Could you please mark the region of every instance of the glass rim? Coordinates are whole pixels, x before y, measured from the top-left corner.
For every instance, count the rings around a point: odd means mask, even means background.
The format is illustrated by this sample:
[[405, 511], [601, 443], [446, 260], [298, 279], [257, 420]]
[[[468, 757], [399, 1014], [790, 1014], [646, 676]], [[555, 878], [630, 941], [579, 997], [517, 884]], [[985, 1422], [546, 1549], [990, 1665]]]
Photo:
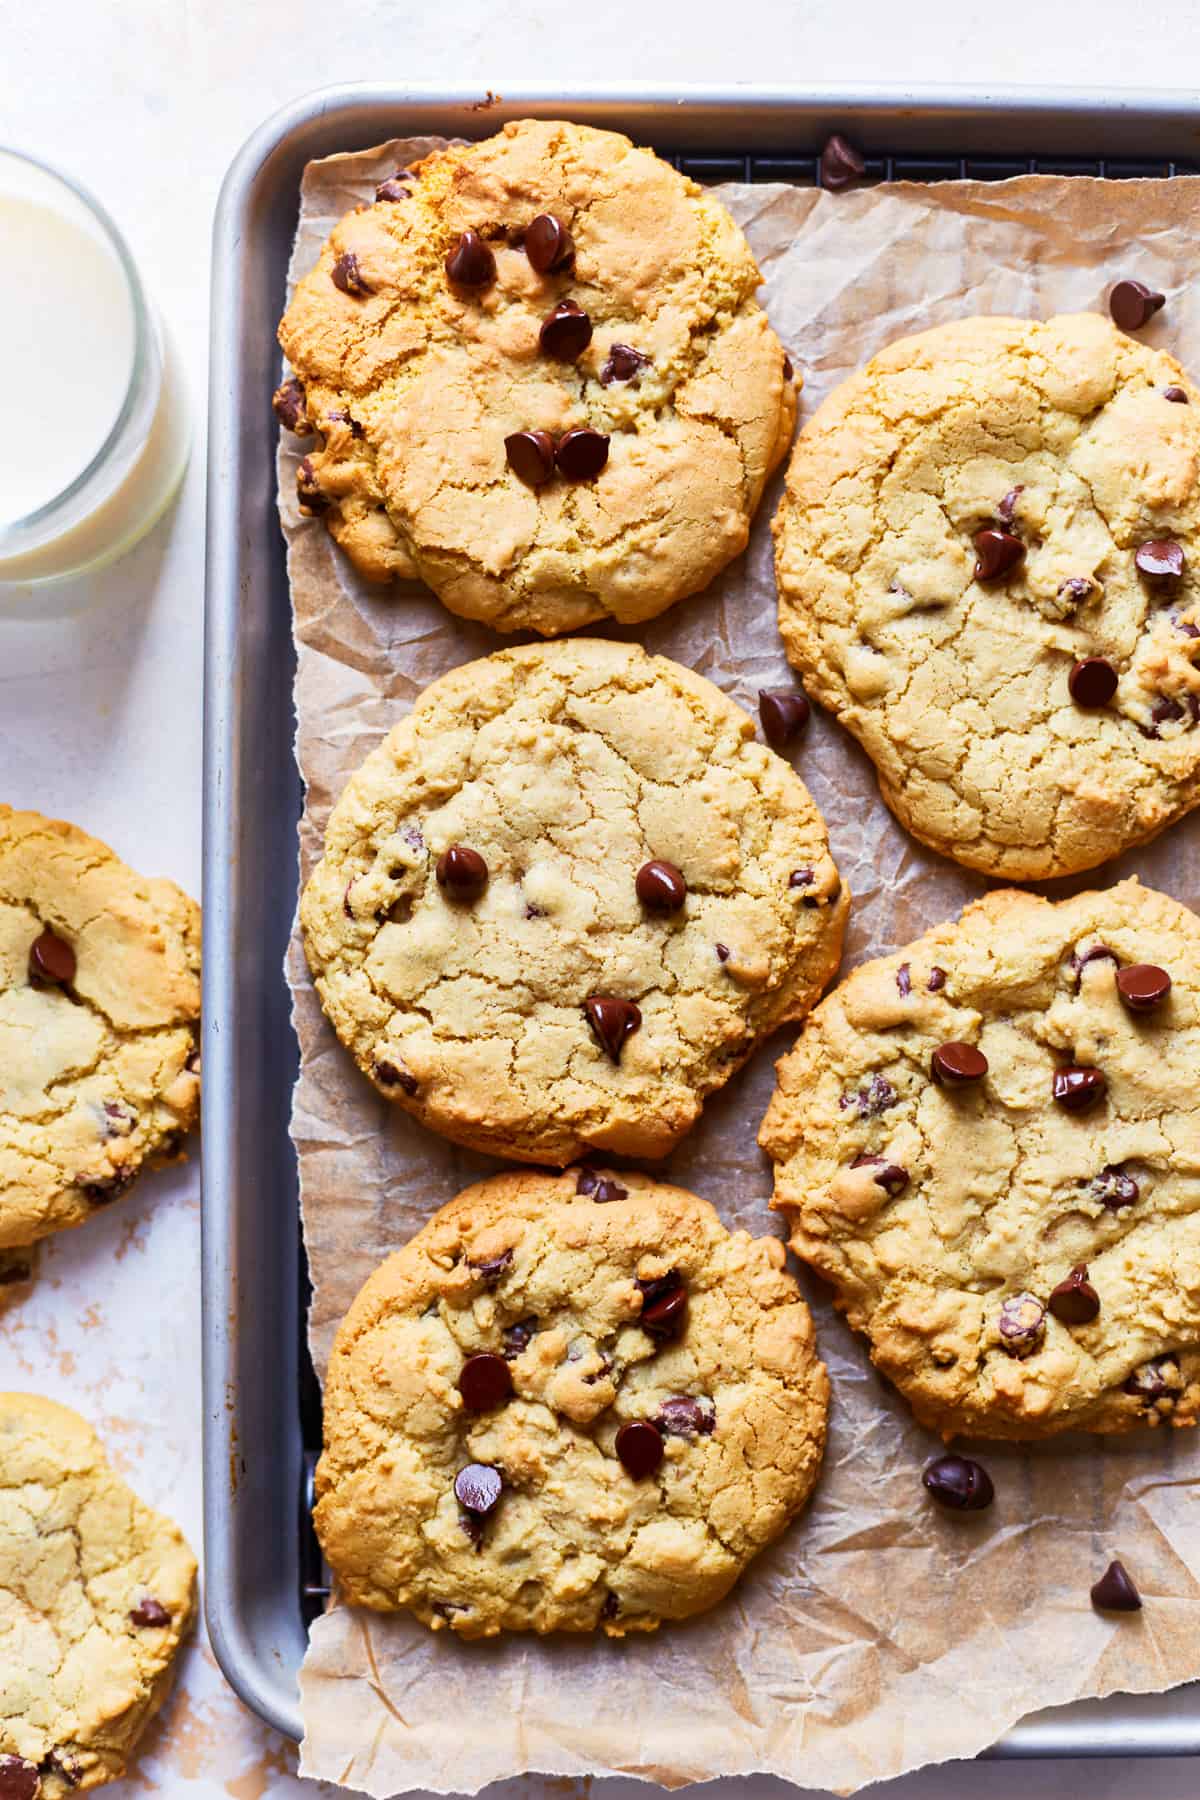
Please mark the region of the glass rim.
[[56, 513], [76, 500], [104, 467], [122, 437], [132, 415], [148, 366], [148, 347], [152, 327], [145, 292], [133, 258], [124, 237], [106, 208], [85, 186], [53, 164], [0, 139], [0, 161], [7, 157], [36, 169], [69, 192], [93, 218], [113, 252], [126, 282], [132, 306], [134, 341], [129, 377], [120, 408], [106, 437], [83, 469], [64, 487], [32, 511], [0, 525], [0, 547], [13, 538], [51, 523]]

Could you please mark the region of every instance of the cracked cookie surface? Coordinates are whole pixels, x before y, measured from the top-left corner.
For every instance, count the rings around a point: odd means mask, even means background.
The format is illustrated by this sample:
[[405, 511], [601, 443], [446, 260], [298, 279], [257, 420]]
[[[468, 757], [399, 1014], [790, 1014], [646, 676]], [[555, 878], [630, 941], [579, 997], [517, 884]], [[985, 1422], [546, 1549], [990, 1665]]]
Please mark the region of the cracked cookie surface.
[[125, 1190], [142, 1167], [176, 1159], [199, 1111], [200, 913], [194, 902], [169, 880], [142, 878], [105, 845], [69, 824], [0, 806], [0, 1248], [20, 1248], [56, 1230], [81, 1224]]
[[997, 891], [904, 949], [856, 970], [813, 1012], [794, 1050], [784, 1058], [759, 1139], [776, 1165], [775, 1200], [790, 1222], [792, 1248], [835, 1286], [837, 1304], [870, 1342], [872, 1358], [928, 1426], [943, 1431], [1030, 1440], [1072, 1427], [1110, 1433], [1149, 1423], [1193, 1425], [1200, 1407], [1200, 1116], [1195, 1076], [1200, 1054], [1200, 919], [1179, 903], [1132, 880], [1055, 904], [1017, 891]]
[[[1036, 879], [1088, 868], [1159, 832], [1200, 798], [1200, 393], [1169, 354], [1132, 340], [1096, 314], [1035, 322], [988, 316], [949, 324], [893, 344], [829, 396], [798, 438], [775, 525], [780, 625], [789, 659], [873, 758], [885, 802], [917, 838], [968, 866], [1005, 878]], [[1145, 543], [1166, 544], [1179, 575], [1140, 570], [1136, 552]], [[1077, 691], [1072, 668], [1092, 658], [1105, 663]], [[1009, 568], [979, 581], [975, 572], [1012, 558]]]
[[[324, 854], [301, 900], [305, 949], [324, 1008], [342, 1041], [382, 1093], [446, 1136], [481, 1150], [562, 1166], [588, 1149], [663, 1156], [697, 1118], [703, 1099], [739, 1067], [762, 1035], [807, 1011], [837, 967], [849, 901], [829, 853], [824, 823], [800, 780], [785, 761], [755, 741], [753, 721], [702, 677], [630, 645], [587, 639], [506, 651], [455, 670], [434, 684], [350, 780], [328, 822]], [[645, 904], [637, 884], [646, 864], [667, 861], [687, 893], [669, 913]], [[484, 885], [467, 899], [441, 883], [447, 856], [465, 851], [484, 862]]]
[[165, 1699], [173, 1677], [175, 1657], [194, 1617], [196, 1561], [172, 1521], [142, 1504], [107, 1462], [94, 1430], [76, 1414], [36, 1395], [0, 1394], [0, 1791], [29, 1800], [58, 1800], [119, 1777], [146, 1725]]
[[[582, 1168], [555, 1177], [529, 1172], [498, 1175], [462, 1193], [367, 1281], [339, 1330], [325, 1385], [325, 1448], [317, 1473], [315, 1527], [347, 1599], [382, 1611], [409, 1607], [426, 1625], [477, 1638], [505, 1630], [602, 1630], [617, 1637], [702, 1611], [724, 1596], [746, 1564], [801, 1510], [818, 1476], [829, 1392], [807, 1307], [785, 1265], [781, 1241], [726, 1232], [709, 1203], [638, 1174]], [[498, 1498], [483, 1514], [466, 1510], [455, 1491], [466, 1468], [498, 1472]], [[499, 1366], [498, 1404], [472, 1412], [468, 1358]]]
[[[558, 634], [600, 619], [643, 621], [708, 584], [743, 547], [766, 480], [792, 438], [798, 382], [754, 295], [761, 277], [741, 232], [717, 199], [620, 135], [566, 123], [525, 121], [479, 144], [448, 147], [383, 186], [387, 197], [348, 214], [333, 231], [315, 268], [300, 282], [280, 328], [280, 342], [296, 374], [277, 409], [294, 430], [320, 435], [301, 470], [300, 505], [321, 518], [357, 568], [372, 579], [419, 575], [452, 611], [502, 629]], [[535, 489], [509, 467], [505, 439], [514, 433], [545, 432], [555, 439], [580, 426], [608, 437], [607, 463], [593, 480], [554, 477]], [[541, 347], [541, 326], [563, 301], [584, 309], [591, 339], [574, 360], [561, 360]], [[560, 265], [542, 272], [532, 262], [523, 233], [540, 215], [556, 219], [574, 242]], [[478, 233], [495, 277], [476, 287], [453, 283], [444, 264], [465, 231]]]

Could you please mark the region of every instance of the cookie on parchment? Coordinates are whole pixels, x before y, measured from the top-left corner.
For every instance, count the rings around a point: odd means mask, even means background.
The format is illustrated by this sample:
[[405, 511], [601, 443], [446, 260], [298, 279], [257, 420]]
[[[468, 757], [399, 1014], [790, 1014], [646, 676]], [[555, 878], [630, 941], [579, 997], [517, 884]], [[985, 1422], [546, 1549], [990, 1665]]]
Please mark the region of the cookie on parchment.
[[0, 1393], [0, 1767], [0, 1793], [8, 1800], [58, 1800], [120, 1777], [144, 1729], [165, 1699], [173, 1678], [175, 1657], [194, 1617], [196, 1562], [176, 1525], [140, 1502], [108, 1463], [92, 1427], [70, 1410], [35, 1395]]
[[1157, 833], [1197, 803], [1200, 787], [1200, 393], [1169, 354], [1135, 341], [1090, 313], [1036, 322], [991, 316], [957, 321], [893, 344], [829, 396], [797, 441], [775, 526], [780, 625], [789, 658], [875, 761], [883, 797], [907, 829], [935, 849], [989, 875], [1031, 880], [1088, 868]]
[[275, 399], [281, 420], [300, 436], [317, 434], [297, 477], [300, 508], [319, 517], [366, 577], [420, 576], [452, 611], [502, 629], [558, 634], [604, 618], [640, 622], [704, 587], [742, 550], [766, 480], [792, 438], [798, 381], [754, 294], [761, 277], [742, 234], [716, 198], [622, 136], [570, 123], [523, 121], [478, 144], [453, 146], [382, 183], [375, 203], [347, 214], [298, 288], [279, 329], [294, 374]]
[[747, 1563], [800, 1512], [818, 1476], [829, 1393], [808, 1310], [785, 1264], [780, 1240], [726, 1232], [709, 1203], [643, 1176], [588, 1167], [556, 1177], [528, 1172], [499, 1175], [462, 1193], [368, 1280], [339, 1330], [326, 1381], [325, 1446], [316, 1479], [315, 1527], [347, 1600], [381, 1610], [411, 1609], [427, 1625], [477, 1639], [503, 1630], [640, 1632], [706, 1610], [726, 1593]]
[[480, 1150], [560, 1166], [591, 1150], [663, 1156], [693, 1123], [707, 1094], [723, 1084], [769, 1030], [804, 1015], [837, 967], [848, 906], [819, 813], [790, 765], [755, 741], [753, 721], [702, 677], [631, 645], [586, 639], [513, 649], [457, 669], [433, 684], [348, 783], [328, 822], [324, 854], [300, 903], [305, 946], [322, 1004], [339, 1036], [381, 1092], [445, 1136]]
[[942, 1432], [1031, 1440], [1073, 1427], [1108, 1433], [1148, 1423], [1195, 1424], [1200, 1404], [1200, 1172], [1200, 919], [1178, 903], [1131, 880], [1055, 904], [1020, 891], [997, 891], [899, 952], [856, 969], [811, 1015], [794, 1050], [784, 1058], [759, 1139], [776, 1164], [775, 1204], [788, 1216], [792, 1247], [836, 1287], [838, 1303], [923, 1423]]
[[142, 1167], [176, 1159], [199, 1111], [200, 917], [198, 907], [173, 882], [139, 876], [103, 844], [70, 824], [0, 806], [0, 1250], [22, 1247], [56, 1230], [80, 1224], [124, 1191]]

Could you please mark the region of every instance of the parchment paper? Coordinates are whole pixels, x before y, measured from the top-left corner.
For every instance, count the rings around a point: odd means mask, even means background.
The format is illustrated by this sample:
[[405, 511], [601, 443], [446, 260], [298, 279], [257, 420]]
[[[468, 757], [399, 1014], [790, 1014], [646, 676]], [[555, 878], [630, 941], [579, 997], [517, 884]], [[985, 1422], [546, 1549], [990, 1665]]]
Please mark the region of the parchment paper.
[[[1195, 1435], [1160, 1432], [1035, 1449], [983, 1448], [999, 1497], [985, 1515], [945, 1516], [923, 1498], [919, 1472], [934, 1448], [806, 1275], [834, 1395], [827, 1468], [811, 1509], [708, 1617], [621, 1643], [564, 1638], [465, 1645], [408, 1621], [338, 1607], [316, 1624], [301, 1681], [307, 1731], [301, 1771], [381, 1796], [416, 1787], [467, 1792], [520, 1772], [640, 1774], [670, 1785], [759, 1770], [839, 1791], [983, 1748], [1030, 1709], [1120, 1689], [1149, 1692], [1200, 1675], [1200, 1462]], [[1197, 254], [1198, 184], [1028, 177], [1000, 184], [900, 185], [838, 196], [777, 186], [728, 186], [722, 196], [745, 228], [764, 273], [767, 310], [806, 381], [802, 415], [877, 349], [903, 333], [976, 312], [1050, 313], [1100, 307], [1113, 279], [1134, 275], [1169, 295], [1147, 334], [1200, 368], [1200, 300], [1187, 285]], [[375, 1096], [324, 1024], [296, 942], [289, 962], [303, 1062], [293, 1115], [314, 1296], [310, 1337], [321, 1370], [338, 1320], [375, 1264], [490, 1163], [444, 1143]], [[501, 640], [444, 612], [429, 595], [372, 591], [355, 579], [318, 523], [301, 522], [294, 503], [295, 444], [284, 442], [280, 501], [288, 540], [299, 658], [297, 751], [309, 791], [300, 858], [308, 874], [332, 798], [421, 688], [445, 670], [499, 647]], [[795, 759], [828, 822], [835, 855], [855, 894], [847, 963], [896, 947], [956, 910], [987, 884], [917, 846], [889, 816], [865, 759], [829, 719], [816, 718]], [[752, 710], [757, 688], [789, 679], [777, 636], [768, 526], [780, 480], [763, 504], [747, 556], [710, 590], [642, 629], [642, 641], [703, 673]], [[773, 1232], [769, 1170], [754, 1141], [789, 1033], [772, 1040], [709, 1107], [663, 1173], [714, 1201], [728, 1223]], [[292, 276], [309, 266], [334, 219], [426, 146], [400, 143], [309, 167]], [[1200, 900], [1200, 829], [1185, 822], [1164, 839], [1075, 886], [1132, 872], [1190, 902]], [[1146, 1598], [1142, 1614], [1113, 1620], [1093, 1613], [1087, 1590], [1114, 1554], [1124, 1558]]]

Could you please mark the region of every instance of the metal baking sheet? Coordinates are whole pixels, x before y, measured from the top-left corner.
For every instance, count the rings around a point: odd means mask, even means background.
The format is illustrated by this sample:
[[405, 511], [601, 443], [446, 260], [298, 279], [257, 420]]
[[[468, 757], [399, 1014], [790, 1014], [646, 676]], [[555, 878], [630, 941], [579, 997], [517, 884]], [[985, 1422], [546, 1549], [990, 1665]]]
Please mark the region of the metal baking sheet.
[[[1190, 95], [1036, 90], [764, 88], [663, 90], [634, 85], [611, 93], [537, 88], [506, 94], [357, 86], [318, 91], [272, 117], [248, 142], [227, 174], [216, 215], [213, 252], [205, 655], [203, 1145], [204, 1464], [207, 1622], [214, 1651], [231, 1686], [262, 1719], [297, 1740], [302, 1735], [296, 1677], [324, 1585], [306, 1508], [312, 1454], [320, 1439], [320, 1396], [302, 1344], [306, 1288], [289, 1109], [298, 1060], [282, 966], [297, 902], [297, 838], [302, 792], [293, 756], [293, 652], [284, 550], [275, 515], [275, 424], [269, 404], [279, 365], [275, 336], [306, 162], [404, 135], [488, 136], [509, 118], [565, 116], [630, 133], [702, 180], [815, 180], [818, 148], [837, 129], [864, 148], [871, 179], [997, 177], [1032, 171], [1138, 177], [1200, 171], [1200, 121]], [[990, 1756], [1200, 1754], [1200, 1683], [1162, 1695], [1085, 1702], [1022, 1720]]]

